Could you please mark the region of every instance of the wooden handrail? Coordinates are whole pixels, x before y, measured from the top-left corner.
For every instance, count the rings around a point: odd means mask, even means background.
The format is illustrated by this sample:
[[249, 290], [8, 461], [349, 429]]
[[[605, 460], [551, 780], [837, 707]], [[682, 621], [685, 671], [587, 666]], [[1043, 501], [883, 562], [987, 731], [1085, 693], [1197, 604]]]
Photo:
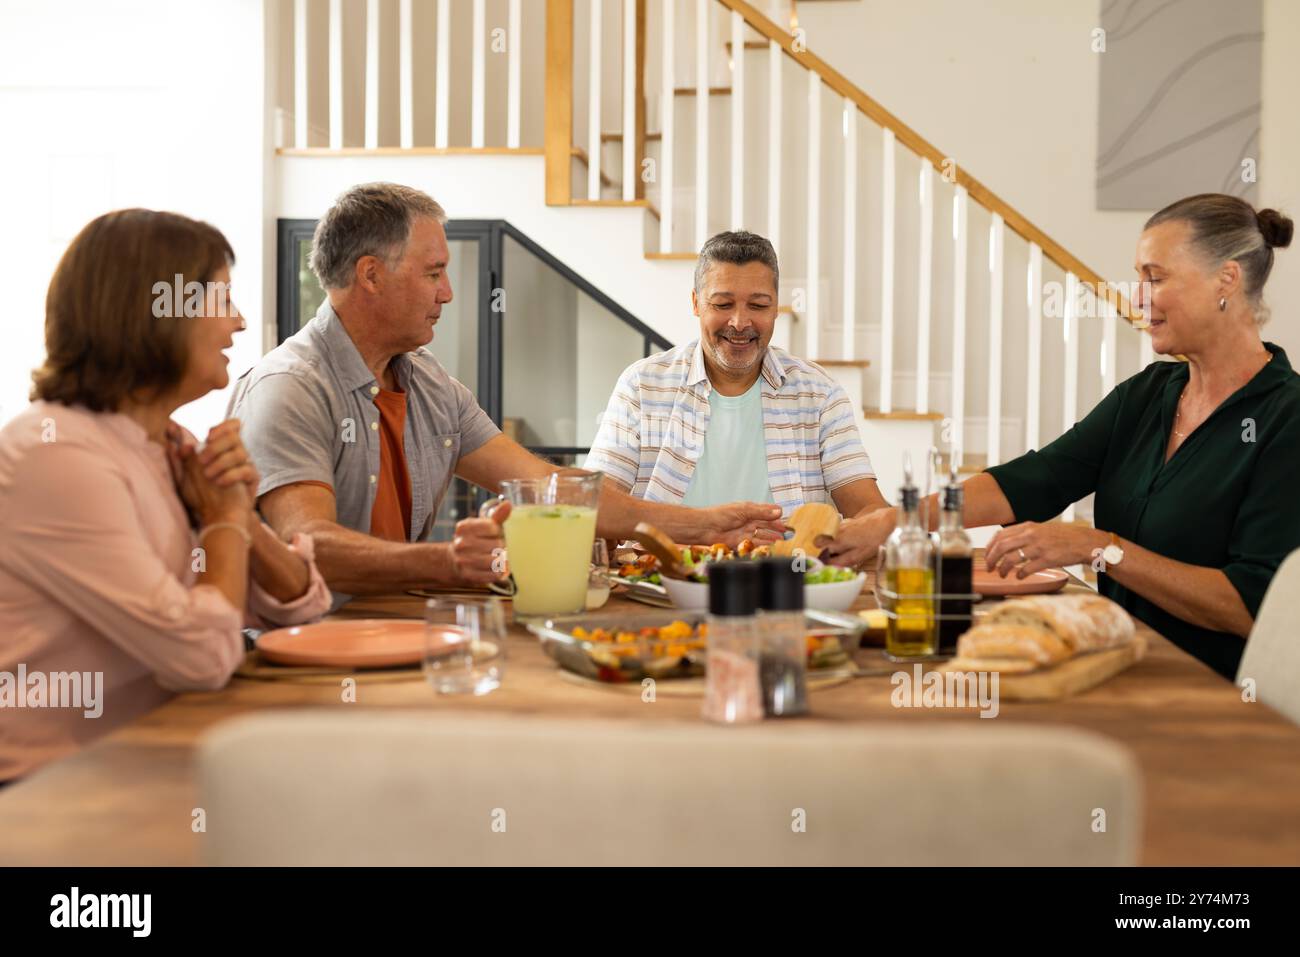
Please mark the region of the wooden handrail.
[[[830, 89], [855, 103], [858, 109], [879, 126], [892, 130], [900, 143], [942, 170], [953, 160], [820, 58], [806, 50], [795, 50], [793, 36], [744, 0], [717, 0], [724, 6], [741, 15], [750, 26], [769, 40], [776, 41], [791, 58], [806, 69], [817, 72]], [[1109, 286], [1101, 276], [1078, 259], [990, 189], [972, 176], [959, 164], [955, 164], [955, 182], [966, 188], [970, 197], [987, 210], [1001, 215], [1006, 226], [1026, 240], [1039, 246], [1047, 258], [1103, 294], [1101, 298], [1115, 307], [1119, 315], [1132, 325], [1136, 315], [1125, 297]]]

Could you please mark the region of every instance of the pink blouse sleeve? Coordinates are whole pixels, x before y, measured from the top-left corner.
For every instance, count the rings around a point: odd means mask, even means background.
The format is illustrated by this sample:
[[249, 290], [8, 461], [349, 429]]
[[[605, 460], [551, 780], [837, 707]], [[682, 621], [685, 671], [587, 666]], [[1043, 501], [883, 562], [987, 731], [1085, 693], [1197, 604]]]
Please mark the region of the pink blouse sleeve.
[[317, 619], [329, 610], [332, 600], [331, 593], [314, 561], [314, 542], [310, 535], [296, 534], [288, 547], [306, 561], [309, 567], [310, 581], [304, 594], [289, 602], [280, 602], [268, 593], [250, 576], [248, 594], [249, 625], [253, 627], [264, 627], [268, 624], [285, 626], [300, 624]]
[[6, 514], [0, 517], [0, 549], [10, 570], [85, 621], [88, 630], [99, 634], [150, 669], [160, 685], [169, 690], [211, 690], [223, 687], [243, 657], [242, 616], [214, 586], [186, 587], [156, 554], [140, 524], [126, 474], [92, 450], [63, 440], [36, 447], [28, 454], [6, 498]]

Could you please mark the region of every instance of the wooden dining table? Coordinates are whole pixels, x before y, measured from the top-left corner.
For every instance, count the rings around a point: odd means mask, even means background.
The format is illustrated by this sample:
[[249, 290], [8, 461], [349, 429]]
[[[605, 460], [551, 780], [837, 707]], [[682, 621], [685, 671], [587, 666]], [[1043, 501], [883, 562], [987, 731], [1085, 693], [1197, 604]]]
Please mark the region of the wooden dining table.
[[[349, 702], [342, 676], [267, 680], [236, 677], [220, 692], [182, 694], [148, 714], [0, 792], [0, 865], [188, 865], [200, 863], [200, 834], [192, 827], [200, 800], [196, 782], [196, 747], [206, 731], [236, 716], [287, 709], [456, 709], [468, 713], [510, 713], [524, 721], [538, 715], [598, 717], [609, 721], [702, 722], [700, 698], [660, 692], [648, 703], [639, 693], [583, 681], [560, 671], [523, 625], [511, 624], [506, 644], [508, 659], [502, 687], [482, 697], [437, 696], [416, 668], [403, 675], [356, 673]], [[1300, 729], [1266, 704], [1244, 700], [1241, 690], [1139, 622], [1149, 647], [1145, 658], [1096, 688], [1052, 703], [1002, 701], [996, 722], [1063, 726], [1095, 732], [1130, 749], [1140, 768], [1146, 809], [1139, 863], [1146, 865], [1300, 865]], [[878, 672], [810, 692], [810, 724], [875, 726], [950, 722], [985, 723], [974, 708], [896, 708], [890, 700], [894, 685]], [[404, 594], [354, 600], [337, 614], [341, 617], [421, 617], [423, 599]], [[606, 616], [631, 616], [653, 610], [616, 594], [600, 613]], [[854, 610], [874, 606], [869, 589], [859, 598]]]

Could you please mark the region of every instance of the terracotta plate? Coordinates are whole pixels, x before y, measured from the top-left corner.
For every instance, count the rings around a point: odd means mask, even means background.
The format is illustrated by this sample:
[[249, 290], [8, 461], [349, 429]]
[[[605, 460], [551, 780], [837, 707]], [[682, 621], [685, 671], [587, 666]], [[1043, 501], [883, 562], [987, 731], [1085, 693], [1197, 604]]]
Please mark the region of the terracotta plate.
[[973, 590], [979, 594], [989, 596], [1004, 596], [1049, 593], [1062, 589], [1069, 580], [1069, 575], [1061, 569], [1046, 569], [1032, 574], [1023, 579], [1018, 579], [1013, 570], [1005, 579], [993, 572], [988, 571], [982, 567], [982, 560], [977, 559], [973, 571], [972, 582]]
[[[419, 664], [425, 655], [426, 629], [424, 621], [407, 619], [357, 619], [329, 621], [308, 625], [288, 627], [265, 633], [257, 640], [257, 647], [267, 660], [283, 665], [364, 668], [381, 668]], [[448, 641], [455, 640], [449, 632]]]

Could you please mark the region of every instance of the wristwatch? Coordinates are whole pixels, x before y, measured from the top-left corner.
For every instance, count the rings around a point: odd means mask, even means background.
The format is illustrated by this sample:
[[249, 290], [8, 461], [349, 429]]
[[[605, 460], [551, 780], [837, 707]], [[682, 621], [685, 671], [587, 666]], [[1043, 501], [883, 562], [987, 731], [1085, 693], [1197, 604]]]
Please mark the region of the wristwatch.
[[1102, 558], [1107, 566], [1114, 566], [1120, 564], [1124, 557], [1124, 551], [1119, 542], [1119, 537], [1116, 533], [1110, 532], [1110, 543], [1102, 550]]

